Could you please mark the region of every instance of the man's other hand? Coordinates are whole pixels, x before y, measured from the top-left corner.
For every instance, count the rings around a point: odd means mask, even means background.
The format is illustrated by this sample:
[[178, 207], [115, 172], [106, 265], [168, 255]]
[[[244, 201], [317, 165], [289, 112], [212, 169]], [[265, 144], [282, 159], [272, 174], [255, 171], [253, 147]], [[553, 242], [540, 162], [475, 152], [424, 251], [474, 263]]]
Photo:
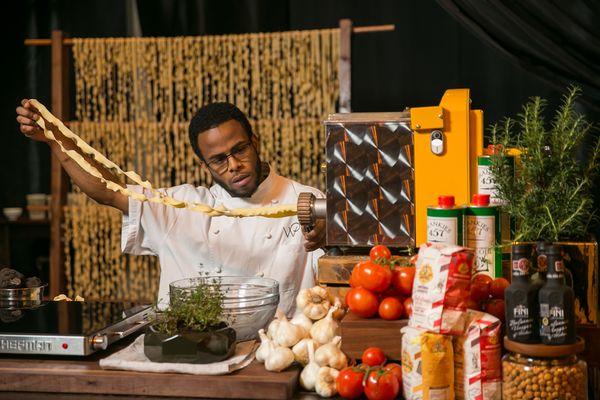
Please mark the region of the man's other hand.
[[325, 244], [326, 231], [325, 230], [325, 221], [321, 219], [316, 222], [312, 230], [308, 232], [304, 232], [304, 236], [307, 242], [304, 245], [306, 251], [311, 252], [315, 250], [324, 246]]

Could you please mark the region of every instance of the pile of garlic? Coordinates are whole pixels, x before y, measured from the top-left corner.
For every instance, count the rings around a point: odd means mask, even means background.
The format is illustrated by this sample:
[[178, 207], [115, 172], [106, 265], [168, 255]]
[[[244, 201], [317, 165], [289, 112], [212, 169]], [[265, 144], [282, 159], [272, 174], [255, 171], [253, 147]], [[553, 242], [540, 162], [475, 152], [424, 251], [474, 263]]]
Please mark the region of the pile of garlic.
[[340, 300], [336, 297], [332, 298], [324, 287], [316, 286], [312, 288], [301, 290], [296, 299], [297, 310], [295, 316], [290, 320], [278, 309], [276, 317], [269, 325], [266, 334], [263, 328], [259, 332], [261, 343], [256, 352], [256, 359], [265, 364], [265, 369], [269, 371], [281, 371], [287, 368], [295, 361], [304, 367], [300, 375], [300, 383], [303, 388], [310, 391], [314, 391], [322, 397], [331, 397], [337, 394], [335, 383], [339, 371], [348, 365], [348, 360], [346, 356], [341, 350], [341, 329], [339, 321], [344, 315], [345, 311]]

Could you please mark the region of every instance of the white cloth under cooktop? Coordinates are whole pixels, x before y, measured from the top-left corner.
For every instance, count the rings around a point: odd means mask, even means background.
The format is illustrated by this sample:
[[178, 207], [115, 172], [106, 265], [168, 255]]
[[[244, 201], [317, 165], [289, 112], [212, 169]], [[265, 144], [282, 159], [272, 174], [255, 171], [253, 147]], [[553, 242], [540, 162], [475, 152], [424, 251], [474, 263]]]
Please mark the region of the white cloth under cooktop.
[[250, 364], [254, 359], [255, 341], [247, 341], [237, 343], [234, 355], [228, 359], [220, 362], [205, 364], [171, 363], [160, 363], [151, 361], [144, 355], [144, 335], [140, 335], [131, 345], [99, 361], [100, 368], [107, 369], [128, 370], [132, 371], [149, 372], [176, 373], [182, 373], [200, 375], [222, 375], [230, 373], [243, 368]]

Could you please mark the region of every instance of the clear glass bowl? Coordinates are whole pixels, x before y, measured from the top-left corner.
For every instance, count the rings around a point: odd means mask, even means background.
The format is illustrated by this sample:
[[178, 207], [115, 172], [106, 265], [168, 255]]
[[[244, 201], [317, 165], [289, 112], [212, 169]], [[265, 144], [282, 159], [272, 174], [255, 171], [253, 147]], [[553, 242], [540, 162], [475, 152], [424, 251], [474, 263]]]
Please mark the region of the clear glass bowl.
[[200, 284], [211, 284], [218, 282], [223, 293], [223, 310], [225, 322], [235, 329], [238, 341], [256, 339], [258, 330], [267, 326], [274, 316], [279, 302], [279, 285], [276, 280], [268, 278], [232, 276], [208, 276], [176, 280], [169, 285], [170, 291], [169, 295], [171, 303], [187, 296]]

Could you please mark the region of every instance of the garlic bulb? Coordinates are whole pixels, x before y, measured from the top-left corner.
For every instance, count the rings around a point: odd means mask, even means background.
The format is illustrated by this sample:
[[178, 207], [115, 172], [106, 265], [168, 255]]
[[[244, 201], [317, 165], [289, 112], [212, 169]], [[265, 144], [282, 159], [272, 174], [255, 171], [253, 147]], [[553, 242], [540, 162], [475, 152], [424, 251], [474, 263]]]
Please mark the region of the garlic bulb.
[[279, 346], [272, 349], [269, 354], [265, 361], [265, 369], [269, 371], [278, 372], [282, 371], [288, 367], [293, 363], [294, 359], [294, 354], [290, 349], [285, 347]]
[[336, 385], [336, 379], [339, 374], [339, 371], [335, 369], [327, 367], [321, 367], [318, 371], [316, 380], [315, 385], [315, 389], [316, 393], [322, 397], [332, 397], [337, 394]]
[[300, 340], [297, 344], [293, 346], [292, 350], [294, 354], [296, 361], [303, 365], [307, 365], [309, 361], [309, 354], [308, 347], [309, 343], [313, 343], [313, 349], [318, 348], [320, 344], [313, 339], [309, 338], [305, 338]]
[[280, 309], [276, 309], [276, 317], [269, 325], [267, 331], [267, 336], [272, 339], [277, 336], [277, 331], [282, 317], [285, 317], [285, 314]]
[[258, 331], [261, 340], [261, 344], [256, 351], [255, 356], [256, 360], [260, 362], [265, 362], [274, 346], [272, 340], [268, 338], [263, 328]]
[[313, 325], [313, 321], [309, 318], [302, 312], [300, 311], [301, 312], [297, 312], [290, 322], [295, 325], [300, 326], [302, 326], [308, 333]]
[[337, 321], [341, 321], [346, 314], [346, 308], [344, 307], [342, 302], [339, 297], [335, 296], [331, 296], [330, 300], [334, 307], [337, 307], [337, 309], [333, 314], [333, 318], [337, 320]]
[[315, 322], [310, 330], [311, 337], [319, 343], [324, 344], [329, 342], [336, 336], [340, 335], [340, 330], [341, 330], [339, 322], [333, 318], [333, 314], [338, 308], [334, 306], [335, 307], [330, 308], [328, 312], [326, 317], [320, 320]]
[[295, 345], [302, 339], [308, 336], [308, 333], [303, 327], [292, 324], [286, 317], [286, 316], [282, 314], [279, 321], [275, 334], [272, 338], [276, 346], [281, 346], [289, 348]]
[[318, 372], [321, 367], [315, 362], [314, 351], [314, 341], [309, 341], [307, 347], [308, 351], [308, 355], [309, 361], [303, 369], [300, 375], [299, 380], [301, 386], [305, 389], [309, 391], [314, 390]]
[[316, 285], [315, 287], [301, 290], [296, 298], [296, 302], [297, 308], [303, 312], [308, 317], [313, 320], [318, 320], [324, 317], [330, 309], [331, 304], [327, 290], [324, 288]]
[[321, 367], [328, 366], [340, 370], [347, 366], [348, 360], [345, 354], [341, 350], [341, 336], [336, 336], [332, 341], [319, 347], [315, 352], [315, 360]]

